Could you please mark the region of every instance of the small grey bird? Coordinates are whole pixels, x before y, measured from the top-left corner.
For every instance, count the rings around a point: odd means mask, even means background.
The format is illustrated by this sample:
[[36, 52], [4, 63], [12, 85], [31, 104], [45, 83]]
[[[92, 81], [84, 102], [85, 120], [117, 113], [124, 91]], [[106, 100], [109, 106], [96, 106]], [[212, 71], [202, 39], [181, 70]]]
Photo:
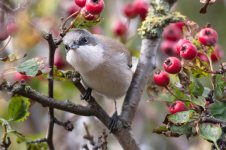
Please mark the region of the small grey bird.
[[74, 29], [66, 34], [63, 40], [65, 47], [67, 52], [66, 57], [67, 62], [74, 67], [74, 69], [80, 73], [82, 81], [88, 88], [86, 92], [82, 97], [82, 99], [89, 99], [93, 90], [102, 95], [110, 99], [115, 100], [121, 97], [126, 93], [129, 86], [132, 78], [131, 63], [131, 56], [129, 52], [125, 46], [119, 42], [111, 38], [99, 35], [92, 34], [86, 30], [82, 29]]

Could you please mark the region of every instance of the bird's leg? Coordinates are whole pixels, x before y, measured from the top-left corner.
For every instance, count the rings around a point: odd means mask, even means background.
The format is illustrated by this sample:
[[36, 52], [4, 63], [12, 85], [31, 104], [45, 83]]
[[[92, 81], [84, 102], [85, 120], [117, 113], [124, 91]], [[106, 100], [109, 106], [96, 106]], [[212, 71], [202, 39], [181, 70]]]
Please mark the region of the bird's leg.
[[81, 100], [90, 100], [91, 96], [92, 90], [91, 88], [87, 88], [84, 94], [81, 95]]
[[109, 124], [109, 128], [110, 132], [112, 132], [118, 129], [118, 123], [119, 119], [120, 119], [118, 115], [117, 108], [116, 100], [114, 100], [115, 110], [114, 114], [112, 116]]

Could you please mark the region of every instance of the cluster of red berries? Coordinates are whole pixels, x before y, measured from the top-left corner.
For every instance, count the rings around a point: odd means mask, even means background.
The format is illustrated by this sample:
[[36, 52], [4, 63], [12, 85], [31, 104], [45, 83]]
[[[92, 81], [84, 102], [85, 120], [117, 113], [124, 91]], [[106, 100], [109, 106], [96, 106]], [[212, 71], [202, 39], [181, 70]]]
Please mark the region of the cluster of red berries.
[[[132, 19], [138, 16], [142, 19], [140, 20], [144, 20], [147, 15], [148, 11], [148, 3], [144, 0], [136, 0], [133, 2], [126, 3], [123, 7], [123, 10], [122, 10], [125, 17], [129, 18], [127, 19]], [[118, 21], [114, 24], [113, 31], [113, 32], [115, 35], [120, 37], [126, 34], [128, 30], [128, 26], [127, 24], [122, 22], [123, 21]]]
[[2, 27], [0, 31], [0, 41], [2, 41], [6, 40], [9, 36], [13, 36], [17, 33], [18, 29], [18, 27], [16, 23], [11, 21], [12, 22], [9, 22], [5, 24], [1, 23], [0, 26]]
[[104, 7], [104, 0], [75, 0], [75, 5], [72, 5], [68, 10], [68, 15], [70, 15], [80, 10], [81, 8], [81, 12], [80, 12], [84, 17], [87, 20], [94, 20], [99, 17], [100, 13], [103, 11]]
[[[180, 39], [182, 34], [181, 33], [175, 22], [175, 24], [171, 24], [164, 29], [163, 33], [163, 37], [166, 42], [171, 41], [169, 42], [175, 41], [173, 42], [177, 41], [178, 42], [174, 43], [170, 50], [166, 49], [161, 49], [167, 54], [174, 55], [167, 58], [163, 63], [163, 67], [165, 71], [160, 71], [156, 73], [155, 73], [153, 78], [155, 83], [160, 86], [167, 86], [169, 83], [169, 77], [168, 73], [172, 74], [176, 74], [179, 73], [182, 67], [181, 60], [177, 57], [180, 57], [184, 59], [184, 60], [191, 61], [197, 56], [201, 60], [207, 60], [203, 58], [205, 57], [203, 56], [208, 57], [203, 53], [199, 52], [194, 44], [187, 39]], [[205, 46], [212, 46], [216, 45], [218, 38], [217, 32], [213, 29], [208, 27], [201, 29], [197, 36], [198, 39], [201, 44]], [[215, 56], [219, 60], [219, 56], [222, 57], [219, 53], [215, 53], [219, 51], [219, 47], [218, 49], [215, 49], [215, 50], [211, 57]]]
[[[182, 59], [186, 61], [191, 61], [197, 58], [202, 61], [207, 61], [205, 62], [209, 63], [209, 60], [206, 54], [205, 50], [199, 50], [190, 40], [183, 38], [183, 36], [182, 29], [185, 24], [181, 23], [183, 22], [177, 22], [179, 23], [174, 23], [169, 25], [164, 29], [163, 34], [163, 39], [164, 39], [160, 47], [161, 50], [166, 54], [170, 56], [163, 63], [163, 65], [164, 71], [160, 71], [156, 72], [153, 76], [153, 80], [155, 84], [159, 86], [166, 87], [170, 83], [170, 79], [169, 74], [176, 74], [180, 72], [182, 67], [182, 64], [180, 59]], [[218, 37], [217, 33], [214, 29], [209, 27], [204, 27], [206, 28], [201, 29], [195, 38], [199, 41], [200, 45], [209, 47], [215, 47], [215, 49], [211, 56], [212, 61], [216, 61], [223, 56], [223, 52], [220, 49], [217, 43], [218, 39]], [[172, 113], [178, 112], [186, 110], [186, 108], [184, 102], [177, 100], [174, 104], [169, 107], [169, 112]]]

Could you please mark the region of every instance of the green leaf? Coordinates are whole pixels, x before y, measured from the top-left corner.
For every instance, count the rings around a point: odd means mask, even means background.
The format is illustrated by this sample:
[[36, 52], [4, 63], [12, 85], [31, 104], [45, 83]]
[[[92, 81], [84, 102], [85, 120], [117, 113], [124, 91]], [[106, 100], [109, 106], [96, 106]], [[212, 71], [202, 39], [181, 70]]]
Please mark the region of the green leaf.
[[182, 125], [180, 126], [174, 125], [170, 126], [170, 131], [174, 133], [176, 133], [180, 135], [186, 134], [187, 135], [191, 134], [192, 132], [192, 127], [188, 124], [184, 124], [186, 125]]
[[32, 144], [34, 143], [30, 144], [32, 143], [27, 143], [27, 149], [30, 150], [47, 150], [48, 148], [48, 146], [46, 142], [42, 142], [44, 143]]
[[189, 99], [187, 95], [184, 95], [186, 94], [182, 91], [180, 90], [182, 89], [180, 89], [174, 85], [171, 84], [172, 90], [172, 91], [174, 94], [175, 96], [176, 94], [176, 98], [174, 95], [175, 99], [185, 100], [188, 100]]
[[206, 102], [205, 97], [201, 96], [196, 97], [192, 96], [191, 101], [191, 102], [204, 108], [206, 104]]
[[28, 99], [23, 97], [12, 97], [12, 98], [9, 104], [8, 109], [8, 113], [9, 119], [7, 120], [12, 121], [21, 122], [25, 120], [29, 115], [28, 108], [29, 110], [30, 103]]
[[215, 88], [214, 91], [214, 95], [217, 100], [219, 100], [223, 99], [224, 95], [224, 89], [226, 85], [225, 79], [224, 79], [222, 75], [216, 75], [214, 83]]
[[24, 62], [17, 67], [17, 71], [25, 75], [34, 77], [35, 76], [45, 73], [47, 73], [51, 70], [50, 69], [47, 64], [46, 62], [46, 58], [33, 58], [31, 59], [30, 59]]
[[211, 103], [210, 110], [211, 114], [216, 118], [226, 121], [226, 103], [222, 102], [216, 102], [212, 104]]
[[217, 148], [218, 149], [219, 149], [217, 144], [217, 140], [221, 137], [222, 133], [222, 130], [220, 125], [218, 124], [207, 123], [203, 123], [199, 125], [199, 132], [201, 136], [201, 137], [205, 139], [213, 142]]
[[195, 58], [193, 62], [194, 62], [194, 66], [196, 67], [192, 67], [191, 70], [193, 77], [198, 78], [207, 76], [210, 74], [205, 70], [208, 70], [209, 66], [206, 62], [202, 61], [197, 58]]
[[179, 125], [188, 123], [198, 119], [199, 115], [198, 112], [197, 114], [194, 110], [190, 110], [186, 111], [180, 112], [173, 114], [167, 116], [168, 121], [174, 124], [175, 124]]
[[157, 128], [153, 129], [153, 133], [162, 134], [168, 137], [176, 137], [181, 136], [179, 134], [171, 132], [172, 131], [169, 131], [168, 127], [166, 125], [162, 125]]
[[167, 132], [168, 130], [168, 129], [166, 125], [162, 125], [157, 128], [153, 129], [153, 132], [159, 134], [164, 133], [162, 132]]
[[204, 90], [202, 96], [204, 97], [208, 97], [208, 95], [211, 90], [209, 88], [205, 87], [204, 86]]
[[191, 82], [190, 86], [189, 84], [189, 89], [191, 93], [195, 96], [201, 96], [203, 94], [204, 88], [202, 84], [196, 79], [195, 78], [193, 82]]

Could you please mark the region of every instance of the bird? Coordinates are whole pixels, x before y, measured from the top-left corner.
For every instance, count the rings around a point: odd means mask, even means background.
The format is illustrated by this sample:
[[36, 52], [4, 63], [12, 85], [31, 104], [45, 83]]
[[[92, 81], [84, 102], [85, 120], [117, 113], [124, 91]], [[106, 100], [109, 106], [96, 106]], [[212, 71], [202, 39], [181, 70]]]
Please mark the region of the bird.
[[[106, 36], [101, 35], [93, 34], [86, 30], [77, 28], [71, 30], [64, 36], [63, 41], [66, 51], [66, 61], [80, 74], [82, 82], [87, 88], [85, 94], [81, 95], [81, 99], [88, 100], [91, 96], [93, 91], [114, 101], [125, 95], [128, 89], [132, 79], [133, 73], [131, 69], [132, 63], [131, 55], [129, 51], [123, 44], [116, 40]], [[116, 114], [117, 116], [116, 101], [115, 103]]]
[[[84, 29], [74, 29], [67, 33], [63, 39], [66, 51], [66, 60], [76, 71], [80, 73], [82, 81], [86, 87], [95, 91], [99, 94], [104, 96], [110, 99], [115, 100], [123, 96], [127, 91], [131, 81], [133, 73], [131, 69], [132, 65], [130, 53], [126, 47], [118, 41], [108, 37], [96, 34], [92, 34], [88, 31]], [[87, 99], [90, 95], [86, 96], [84, 95], [83, 99]]]

